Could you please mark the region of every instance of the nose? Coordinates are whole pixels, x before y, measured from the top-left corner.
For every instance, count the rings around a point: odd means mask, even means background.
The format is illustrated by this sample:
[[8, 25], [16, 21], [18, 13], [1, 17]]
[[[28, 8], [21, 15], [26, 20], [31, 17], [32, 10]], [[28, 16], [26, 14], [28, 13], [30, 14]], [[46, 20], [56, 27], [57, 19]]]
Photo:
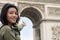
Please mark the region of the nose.
[[18, 17], [18, 16], [15, 12], [13, 15], [14, 17]]

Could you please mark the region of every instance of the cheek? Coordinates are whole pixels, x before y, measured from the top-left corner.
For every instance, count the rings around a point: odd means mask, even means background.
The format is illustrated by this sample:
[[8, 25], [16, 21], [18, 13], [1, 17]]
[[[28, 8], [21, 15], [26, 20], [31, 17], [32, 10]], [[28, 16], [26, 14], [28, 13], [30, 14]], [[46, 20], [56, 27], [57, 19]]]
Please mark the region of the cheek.
[[19, 16], [17, 16], [17, 19], [19, 19]]
[[10, 19], [11, 15], [7, 14], [6, 17], [6, 18], [8, 22], [12, 19]]

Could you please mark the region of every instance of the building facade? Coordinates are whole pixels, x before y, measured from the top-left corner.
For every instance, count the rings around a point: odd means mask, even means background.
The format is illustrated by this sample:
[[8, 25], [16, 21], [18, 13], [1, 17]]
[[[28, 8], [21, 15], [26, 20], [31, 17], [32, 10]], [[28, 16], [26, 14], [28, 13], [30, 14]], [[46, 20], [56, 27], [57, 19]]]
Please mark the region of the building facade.
[[1, 0], [0, 3], [0, 10], [5, 3], [10, 3], [14, 4], [18, 7], [20, 15], [19, 13], [19, 15], [23, 17], [28, 17], [30, 20], [31, 18], [31, 20], [33, 23], [33, 31], [34, 35], [33, 33], [33, 39], [36, 40], [60, 40], [60, 0]]

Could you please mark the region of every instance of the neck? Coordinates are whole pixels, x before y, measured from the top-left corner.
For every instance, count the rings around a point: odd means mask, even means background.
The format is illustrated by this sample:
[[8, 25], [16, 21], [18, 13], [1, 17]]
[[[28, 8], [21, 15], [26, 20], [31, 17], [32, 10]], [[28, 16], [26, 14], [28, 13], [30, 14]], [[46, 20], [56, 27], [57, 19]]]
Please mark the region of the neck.
[[8, 23], [9, 26], [12, 27], [12, 23]]

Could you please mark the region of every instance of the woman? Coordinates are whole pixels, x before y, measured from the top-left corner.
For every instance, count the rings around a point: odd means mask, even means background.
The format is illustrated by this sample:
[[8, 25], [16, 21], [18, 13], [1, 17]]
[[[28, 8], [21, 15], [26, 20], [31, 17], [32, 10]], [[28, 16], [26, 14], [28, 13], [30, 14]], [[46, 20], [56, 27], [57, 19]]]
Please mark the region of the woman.
[[8, 3], [4, 5], [1, 11], [1, 19], [2, 25], [0, 29], [0, 40], [20, 40], [20, 38], [19, 35], [20, 37], [20, 32], [19, 32], [25, 25], [24, 21], [21, 25], [17, 25], [19, 20], [18, 10], [16, 6]]

